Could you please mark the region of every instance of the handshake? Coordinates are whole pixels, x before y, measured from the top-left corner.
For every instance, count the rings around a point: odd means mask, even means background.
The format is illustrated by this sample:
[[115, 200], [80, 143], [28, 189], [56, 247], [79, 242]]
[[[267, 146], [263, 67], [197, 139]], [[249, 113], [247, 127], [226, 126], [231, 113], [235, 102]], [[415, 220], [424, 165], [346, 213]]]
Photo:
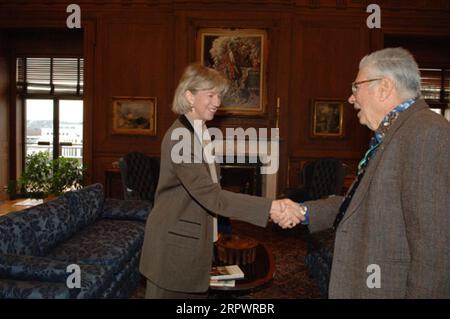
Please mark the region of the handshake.
[[296, 203], [289, 199], [282, 199], [278, 200], [273, 200], [270, 213], [270, 218], [282, 228], [284, 229], [288, 228], [292, 228], [301, 222], [305, 220], [306, 208]]

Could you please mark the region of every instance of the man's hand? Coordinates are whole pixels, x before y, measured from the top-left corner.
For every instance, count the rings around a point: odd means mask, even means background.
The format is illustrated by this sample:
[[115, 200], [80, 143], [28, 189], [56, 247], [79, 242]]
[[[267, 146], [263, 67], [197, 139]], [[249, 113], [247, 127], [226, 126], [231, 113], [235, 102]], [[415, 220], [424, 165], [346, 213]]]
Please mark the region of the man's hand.
[[282, 199], [273, 201], [270, 213], [270, 218], [281, 227], [284, 229], [288, 228], [292, 228], [301, 222], [305, 220], [305, 208], [289, 199]]

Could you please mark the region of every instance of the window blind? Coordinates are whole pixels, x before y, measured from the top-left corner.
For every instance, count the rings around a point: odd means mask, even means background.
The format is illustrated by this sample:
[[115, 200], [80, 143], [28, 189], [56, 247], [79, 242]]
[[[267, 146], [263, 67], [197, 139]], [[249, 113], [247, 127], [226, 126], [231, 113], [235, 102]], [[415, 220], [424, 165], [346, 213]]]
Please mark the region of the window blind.
[[27, 94], [37, 93], [46, 94], [60, 94], [83, 95], [83, 58], [57, 58], [53, 57], [45, 58], [34, 58], [22, 57], [17, 59], [17, 88], [20, 93]]
[[448, 102], [450, 95], [450, 70], [440, 69], [420, 69], [421, 75], [421, 80], [422, 94], [423, 98], [427, 100], [431, 100], [443, 102]]
[[443, 93], [443, 97], [444, 101], [449, 102], [450, 102], [450, 70], [444, 70], [443, 73], [443, 88], [444, 92]]

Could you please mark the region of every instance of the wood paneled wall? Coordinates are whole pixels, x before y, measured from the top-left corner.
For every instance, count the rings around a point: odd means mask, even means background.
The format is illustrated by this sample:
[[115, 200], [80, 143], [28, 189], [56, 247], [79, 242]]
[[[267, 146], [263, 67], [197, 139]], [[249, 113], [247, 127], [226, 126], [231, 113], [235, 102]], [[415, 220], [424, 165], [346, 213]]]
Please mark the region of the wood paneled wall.
[[[0, 185], [7, 185], [8, 181], [8, 168], [9, 164], [8, 147], [8, 107], [9, 93], [8, 94], [9, 83], [8, 53], [6, 49], [8, 44], [6, 35], [2, 32], [0, 32], [0, 163], [4, 163], [0, 167]], [[0, 200], [4, 199], [6, 198], [6, 194], [3, 189], [0, 189]]]
[[[198, 29], [208, 27], [243, 28], [258, 28], [266, 30], [268, 35], [269, 57], [267, 67], [267, 113], [259, 117], [217, 117], [210, 125], [222, 127], [274, 127], [277, 120], [276, 100], [281, 99], [280, 116], [281, 156], [278, 186], [279, 194], [287, 187], [297, 186], [297, 174], [304, 162], [313, 158], [331, 156], [340, 158], [354, 168], [367, 146], [370, 132], [360, 125], [352, 106], [346, 105], [344, 117], [345, 136], [341, 139], [316, 139], [311, 136], [311, 103], [314, 98], [333, 98], [346, 100], [351, 92], [350, 85], [357, 73], [359, 60], [366, 54], [383, 46], [385, 35], [408, 34], [430, 36], [435, 34], [450, 35], [449, 1], [378, 1], [382, 9], [382, 29], [374, 30], [366, 27], [368, 1], [329, 0], [225, 1], [176, 0], [142, 1], [125, 0], [91, 1], [80, 0], [84, 40], [85, 76], [85, 156], [89, 171], [89, 182], [105, 182], [105, 170], [128, 151], [141, 151], [149, 155], [159, 155], [161, 139], [175, 117], [170, 108], [174, 88], [185, 66], [196, 59], [196, 34]], [[112, 99], [116, 96], [157, 96], [157, 137], [113, 135], [111, 130], [112, 116]], [[70, 1], [23, 1], [13, 4], [0, 2], [0, 28], [47, 28], [64, 27], [67, 14], [65, 10]]]

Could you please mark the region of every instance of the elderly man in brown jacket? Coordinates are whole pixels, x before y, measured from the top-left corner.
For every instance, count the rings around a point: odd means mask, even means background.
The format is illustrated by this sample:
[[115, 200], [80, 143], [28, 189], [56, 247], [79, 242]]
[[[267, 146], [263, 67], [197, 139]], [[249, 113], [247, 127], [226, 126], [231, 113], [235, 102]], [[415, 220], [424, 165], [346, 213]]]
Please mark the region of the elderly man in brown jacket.
[[357, 177], [345, 198], [337, 196], [322, 200], [305, 202], [307, 221], [312, 232], [332, 227], [336, 229], [335, 243], [329, 290], [329, 298], [450, 298], [450, 124], [442, 117], [431, 111], [428, 106], [420, 97], [420, 75], [416, 62], [409, 52], [401, 48], [389, 48], [372, 53], [361, 60], [358, 75], [352, 86], [352, 92], [349, 101], [358, 112], [359, 121], [375, 132], [369, 149], [359, 165]]

